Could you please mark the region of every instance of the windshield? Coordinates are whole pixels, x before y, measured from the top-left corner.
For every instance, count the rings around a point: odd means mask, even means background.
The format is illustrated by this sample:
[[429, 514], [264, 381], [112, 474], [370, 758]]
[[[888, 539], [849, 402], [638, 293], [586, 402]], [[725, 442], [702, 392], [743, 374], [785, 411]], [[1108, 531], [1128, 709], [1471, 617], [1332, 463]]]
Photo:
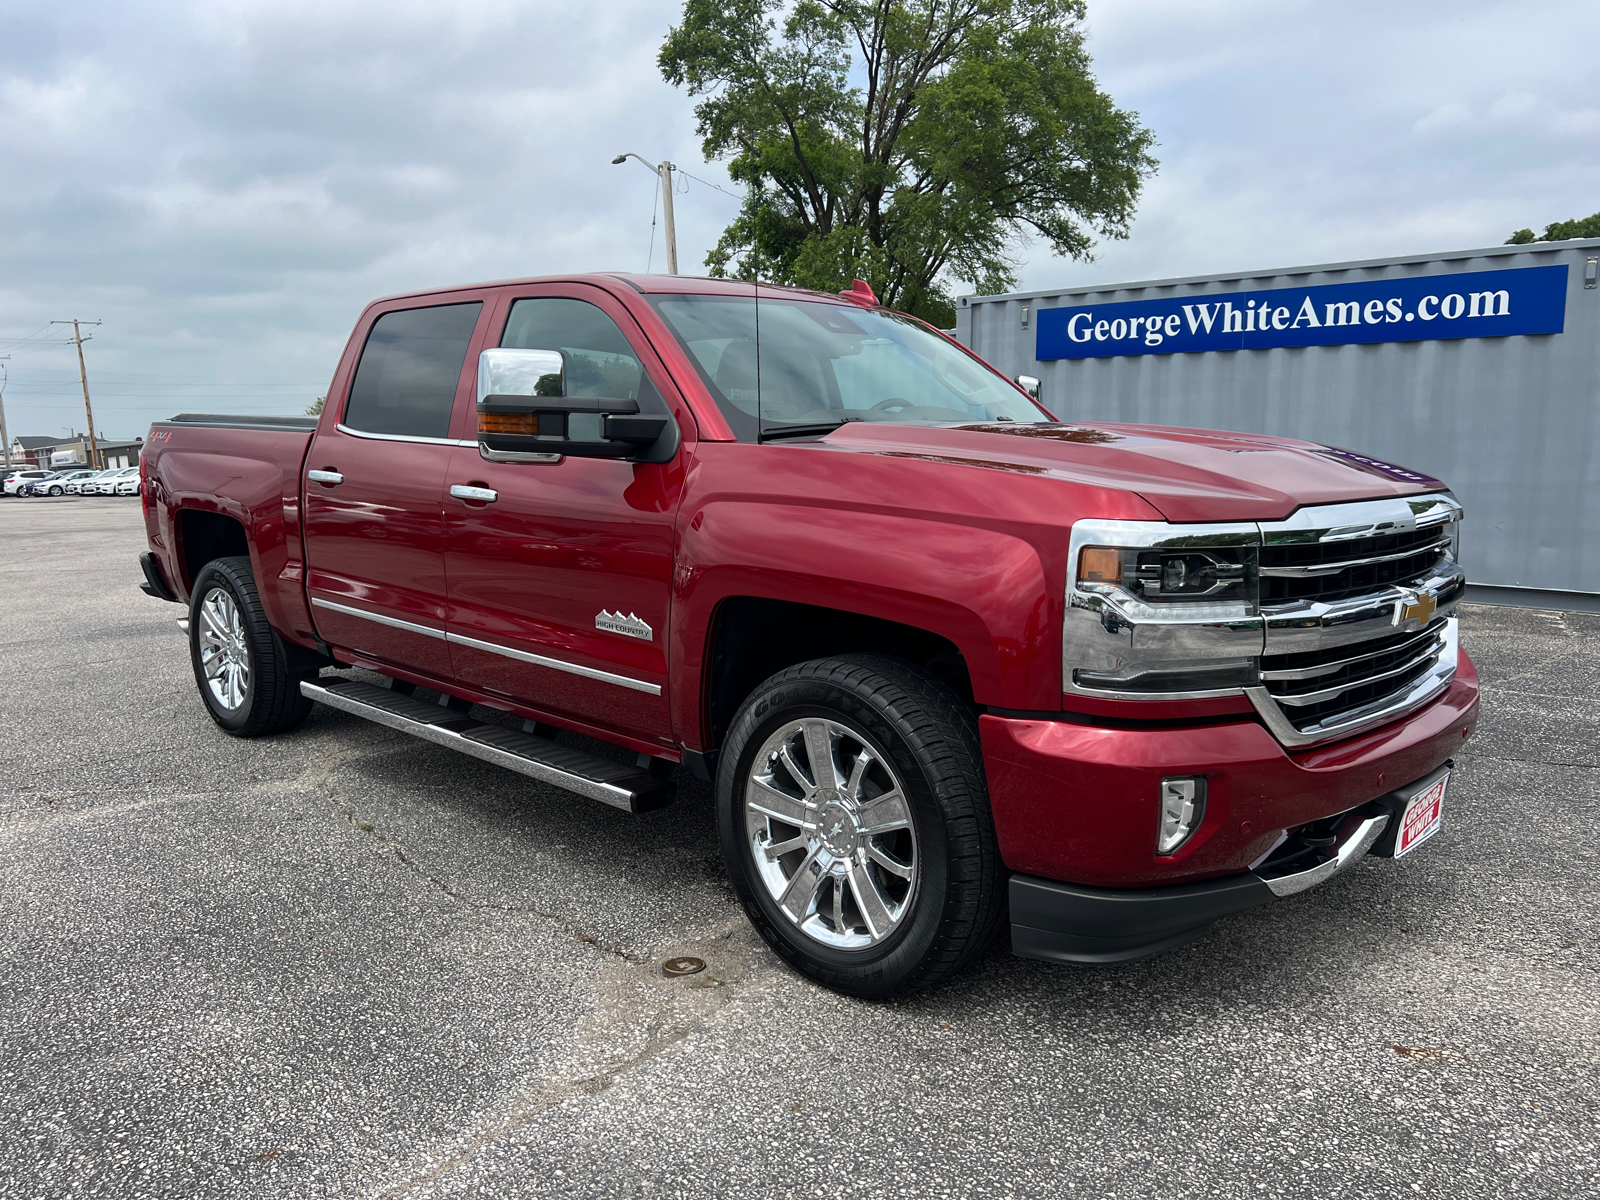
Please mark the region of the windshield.
[[884, 312], [777, 296], [743, 297], [673, 295], [655, 298], [655, 306], [686, 348], [735, 433], [742, 440], [835, 427], [849, 420], [922, 424], [986, 422], [1044, 423], [1052, 420], [1003, 378], [910, 318]]

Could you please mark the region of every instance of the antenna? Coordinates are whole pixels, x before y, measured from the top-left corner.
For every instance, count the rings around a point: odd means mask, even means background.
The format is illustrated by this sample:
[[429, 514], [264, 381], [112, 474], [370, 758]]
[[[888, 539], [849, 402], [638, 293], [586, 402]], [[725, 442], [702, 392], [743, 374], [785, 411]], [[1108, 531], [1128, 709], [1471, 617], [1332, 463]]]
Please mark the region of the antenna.
[[754, 269], [755, 376], [757, 403], [757, 444], [764, 442], [763, 394], [761, 372], [761, 350], [759, 301], [760, 269], [759, 249], [760, 245], [760, 217], [764, 203], [764, 177], [758, 174], [753, 186], [753, 194], [755, 202], [755, 217], [753, 221], [752, 258]]

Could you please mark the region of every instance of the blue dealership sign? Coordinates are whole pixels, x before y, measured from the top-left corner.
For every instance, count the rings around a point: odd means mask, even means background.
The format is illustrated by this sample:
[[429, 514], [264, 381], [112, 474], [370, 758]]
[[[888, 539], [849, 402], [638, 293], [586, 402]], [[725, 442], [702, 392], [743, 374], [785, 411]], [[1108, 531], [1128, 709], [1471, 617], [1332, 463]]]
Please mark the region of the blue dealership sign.
[[1480, 272], [1394, 278], [1303, 287], [1250, 290], [1042, 309], [1037, 312], [1037, 359], [1044, 360], [1111, 356], [1560, 333], [1564, 326], [1567, 265], [1557, 265]]

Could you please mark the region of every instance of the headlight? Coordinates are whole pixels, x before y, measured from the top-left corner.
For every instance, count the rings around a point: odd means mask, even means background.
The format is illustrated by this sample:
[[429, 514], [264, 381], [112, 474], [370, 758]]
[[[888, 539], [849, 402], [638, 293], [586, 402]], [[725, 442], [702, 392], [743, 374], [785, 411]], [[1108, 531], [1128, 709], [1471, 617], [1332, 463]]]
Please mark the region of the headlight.
[[1254, 523], [1179, 527], [1160, 522], [1082, 521], [1073, 527], [1064, 647], [1064, 691], [1118, 698], [1175, 698], [1226, 694], [1258, 683], [1263, 636], [1258, 607], [1259, 530]]
[[1078, 583], [1085, 590], [1110, 590], [1118, 587], [1136, 598], [1154, 604], [1190, 602], [1235, 603], [1254, 607], [1254, 550], [1246, 547], [1197, 547], [1193, 549], [1133, 549], [1109, 547], [1084, 547], [1079, 554]]

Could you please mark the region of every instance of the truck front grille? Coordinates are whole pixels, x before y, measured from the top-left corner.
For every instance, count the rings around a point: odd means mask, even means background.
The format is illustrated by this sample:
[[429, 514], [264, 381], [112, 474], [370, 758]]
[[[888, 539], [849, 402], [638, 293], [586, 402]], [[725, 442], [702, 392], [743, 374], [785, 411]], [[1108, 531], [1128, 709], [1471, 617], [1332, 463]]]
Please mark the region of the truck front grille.
[[1331, 602], [1431, 576], [1449, 549], [1449, 530], [1436, 526], [1377, 536], [1334, 542], [1264, 545], [1260, 551], [1260, 603], [1264, 606], [1300, 601]]
[[1308, 652], [1263, 656], [1261, 673], [1265, 688], [1288, 721], [1302, 736], [1348, 720], [1352, 715], [1381, 708], [1406, 696], [1418, 683], [1437, 670], [1448, 643], [1449, 619], [1439, 619], [1425, 629], [1359, 643]]

